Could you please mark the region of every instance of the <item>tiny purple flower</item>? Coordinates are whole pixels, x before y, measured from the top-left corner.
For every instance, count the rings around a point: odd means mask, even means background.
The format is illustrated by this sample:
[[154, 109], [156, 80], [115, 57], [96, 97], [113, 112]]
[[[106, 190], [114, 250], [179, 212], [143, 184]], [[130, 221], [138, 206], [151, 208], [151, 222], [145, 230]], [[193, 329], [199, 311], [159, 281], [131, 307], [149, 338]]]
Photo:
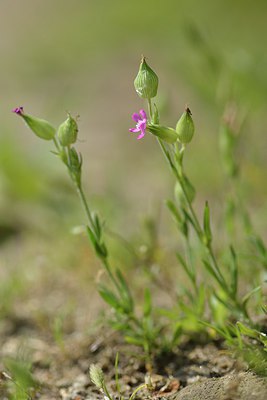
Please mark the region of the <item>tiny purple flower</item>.
[[146, 113], [142, 108], [139, 112], [139, 114], [137, 113], [135, 113], [132, 115], [132, 119], [136, 122], [136, 128], [132, 128], [128, 130], [131, 132], [135, 132], [133, 133], [141, 132], [137, 138], [138, 139], [140, 139], [144, 137], [147, 123], [147, 117]]
[[11, 111], [19, 115], [23, 115], [24, 111], [22, 106], [15, 108]]

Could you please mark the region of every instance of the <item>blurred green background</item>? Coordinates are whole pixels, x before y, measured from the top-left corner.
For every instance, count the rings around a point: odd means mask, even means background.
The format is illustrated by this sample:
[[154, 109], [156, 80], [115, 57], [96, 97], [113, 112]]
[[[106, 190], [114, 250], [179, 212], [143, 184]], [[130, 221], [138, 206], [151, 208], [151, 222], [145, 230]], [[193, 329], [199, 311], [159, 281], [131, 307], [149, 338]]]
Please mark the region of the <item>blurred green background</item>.
[[[186, 167], [198, 192], [197, 205], [202, 208], [205, 198], [212, 199], [215, 212], [221, 205], [224, 180], [218, 149], [218, 132], [225, 106], [231, 101], [236, 104], [239, 113], [246, 116], [240, 142], [239, 160], [242, 167], [242, 177], [249, 204], [259, 228], [263, 232], [266, 213], [267, 85], [266, 21], [267, 1], [227, 0], [202, 1], [180, 0], [149, 1], [93, 0], [23, 0], [0, 0], [0, 43], [1, 63], [0, 86], [1, 103], [0, 110], [0, 190], [1, 240], [15, 236], [17, 231], [24, 230], [44, 235], [48, 244], [60, 246], [59, 237], [65, 234], [65, 241], [72, 226], [83, 222], [83, 215], [63, 166], [50, 152], [52, 145], [35, 137], [10, 109], [22, 105], [27, 113], [47, 119], [57, 127], [65, 118], [67, 111], [79, 116], [80, 140], [78, 146], [84, 157], [84, 183], [90, 200], [114, 229], [130, 235], [138, 232], [139, 220], [163, 206], [163, 199], [172, 195], [172, 179], [154, 138], [148, 135], [140, 142], [127, 130], [134, 125], [130, 115], [145, 106], [134, 91], [133, 84], [139, 65], [140, 58], [143, 53], [160, 78], [158, 101], [161, 112], [161, 121], [168, 126], [175, 125], [186, 104], [190, 106], [196, 126], [196, 134], [187, 152]], [[12, 255], [2, 256], [4, 264], [11, 262]]]

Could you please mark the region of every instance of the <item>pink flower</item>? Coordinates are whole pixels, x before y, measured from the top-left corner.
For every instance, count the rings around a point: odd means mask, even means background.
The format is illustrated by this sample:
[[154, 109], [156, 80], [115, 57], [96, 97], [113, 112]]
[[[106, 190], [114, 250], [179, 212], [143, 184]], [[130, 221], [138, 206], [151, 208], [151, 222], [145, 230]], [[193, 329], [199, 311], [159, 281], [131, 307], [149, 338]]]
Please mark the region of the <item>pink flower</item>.
[[147, 117], [146, 113], [142, 108], [139, 112], [139, 114], [137, 113], [135, 113], [132, 115], [132, 119], [136, 122], [136, 128], [132, 128], [128, 130], [131, 132], [135, 132], [133, 133], [141, 132], [137, 138], [138, 139], [140, 139], [144, 137], [147, 124]]
[[22, 105], [21, 107], [20, 107], [15, 108], [11, 111], [19, 115], [22, 115], [24, 112]]

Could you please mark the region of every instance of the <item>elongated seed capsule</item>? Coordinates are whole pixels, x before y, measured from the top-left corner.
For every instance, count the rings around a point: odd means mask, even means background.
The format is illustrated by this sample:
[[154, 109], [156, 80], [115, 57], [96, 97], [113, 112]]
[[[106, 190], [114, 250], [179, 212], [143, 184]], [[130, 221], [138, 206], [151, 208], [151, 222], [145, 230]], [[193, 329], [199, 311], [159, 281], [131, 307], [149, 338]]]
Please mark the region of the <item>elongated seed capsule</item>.
[[25, 122], [28, 126], [35, 134], [37, 136], [45, 140], [51, 140], [55, 137], [56, 130], [49, 122], [43, 119], [38, 118], [24, 113], [23, 107], [19, 107], [12, 110], [12, 111], [23, 118]]

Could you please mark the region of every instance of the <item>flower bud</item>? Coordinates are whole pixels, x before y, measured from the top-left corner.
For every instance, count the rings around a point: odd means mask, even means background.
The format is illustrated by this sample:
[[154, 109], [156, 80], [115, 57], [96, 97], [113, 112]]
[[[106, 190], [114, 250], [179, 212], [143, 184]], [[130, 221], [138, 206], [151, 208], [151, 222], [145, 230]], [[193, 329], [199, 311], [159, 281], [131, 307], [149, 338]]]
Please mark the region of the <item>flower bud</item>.
[[45, 120], [28, 115], [24, 113], [23, 107], [19, 107], [12, 110], [16, 113], [16, 114], [21, 116], [32, 131], [39, 137], [45, 140], [51, 140], [55, 137], [56, 130], [50, 123]]
[[140, 66], [139, 71], [134, 81], [134, 83], [135, 89], [138, 95], [142, 98], [150, 99], [156, 96], [157, 95], [158, 83], [158, 78], [154, 71], [149, 67], [145, 60], [145, 57], [143, 57]]
[[176, 131], [172, 128], [167, 127], [155, 124], [147, 124], [147, 128], [146, 126], [147, 131], [148, 131], [154, 135], [168, 143], [174, 143], [177, 141], [178, 137]]
[[57, 135], [58, 135], [59, 142], [60, 142], [62, 146], [68, 146], [76, 142], [77, 138], [78, 130], [78, 126], [76, 121], [68, 112], [68, 116], [66, 120], [59, 126]]
[[194, 133], [194, 125], [191, 112], [189, 108], [186, 108], [186, 109], [177, 123], [176, 127], [176, 131], [178, 136], [178, 140], [183, 144], [187, 144], [188, 143], [192, 140]]

